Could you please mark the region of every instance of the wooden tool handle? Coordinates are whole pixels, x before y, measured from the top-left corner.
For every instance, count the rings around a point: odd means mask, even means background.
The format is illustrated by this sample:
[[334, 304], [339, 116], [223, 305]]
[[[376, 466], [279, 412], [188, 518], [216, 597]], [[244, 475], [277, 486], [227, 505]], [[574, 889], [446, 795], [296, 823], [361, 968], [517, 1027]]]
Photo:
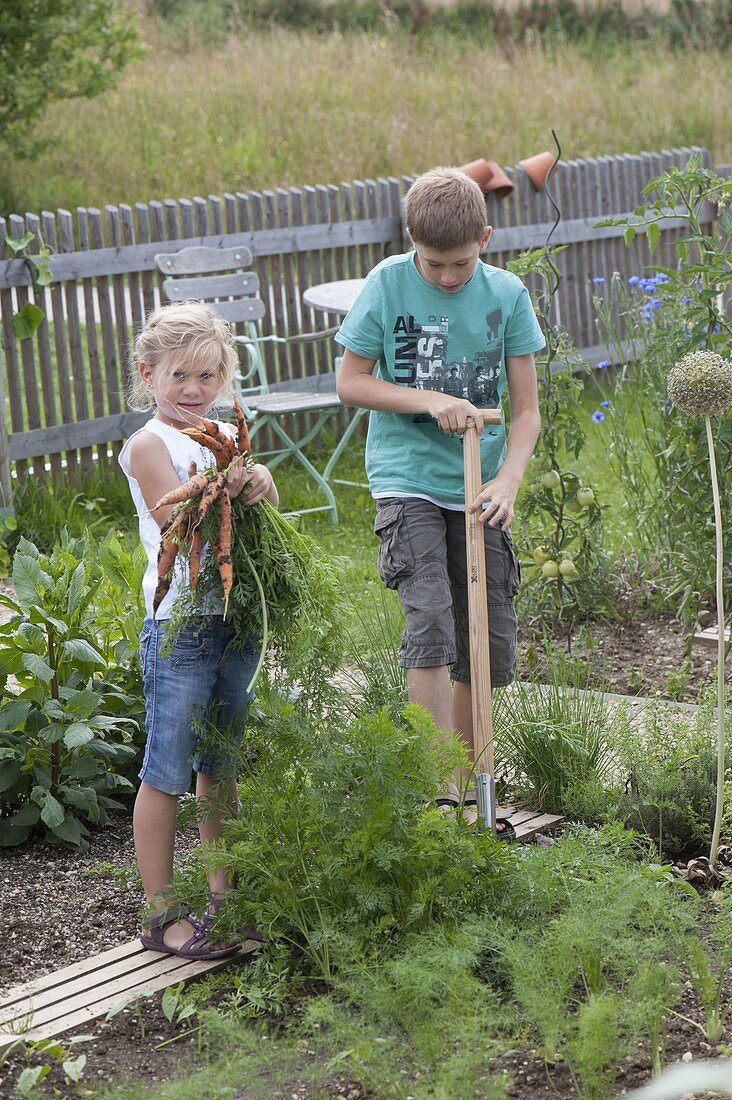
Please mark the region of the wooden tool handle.
[[471, 692], [476, 770], [493, 776], [493, 726], [489, 642], [489, 630], [484, 533], [478, 512], [469, 512], [468, 507], [480, 492], [482, 487], [479, 436], [473, 418], [468, 418], [468, 425], [463, 437], [466, 517], [468, 604], [470, 643]]

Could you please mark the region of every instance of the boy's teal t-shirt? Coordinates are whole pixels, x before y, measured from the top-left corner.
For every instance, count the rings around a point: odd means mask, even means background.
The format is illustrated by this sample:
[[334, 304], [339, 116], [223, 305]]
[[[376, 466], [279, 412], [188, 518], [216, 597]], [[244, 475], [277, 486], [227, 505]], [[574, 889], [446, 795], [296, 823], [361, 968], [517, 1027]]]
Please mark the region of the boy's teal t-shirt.
[[[418, 273], [412, 252], [386, 259], [371, 271], [359, 296], [346, 317], [334, 339], [357, 355], [378, 361], [378, 377], [398, 385], [437, 390], [469, 399], [478, 408], [498, 408], [506, 381], [505, 357], [539, 352], [546, 345], [526, 288], [515, 275], [479, 261], [474, 275], [458, 293], [448, 293], [427, 283]], [[371, 411], [366, 448], [366, 470], [372, 495], [421, 495], [452, 506], [464, 505], [464, 468], [461, 436], [447, 436], [430, 417], [419, 415]], [[486, 425], [481, 442], [482, 482], [495, 476], [504, 460], [506, 445], [504, 425]]]

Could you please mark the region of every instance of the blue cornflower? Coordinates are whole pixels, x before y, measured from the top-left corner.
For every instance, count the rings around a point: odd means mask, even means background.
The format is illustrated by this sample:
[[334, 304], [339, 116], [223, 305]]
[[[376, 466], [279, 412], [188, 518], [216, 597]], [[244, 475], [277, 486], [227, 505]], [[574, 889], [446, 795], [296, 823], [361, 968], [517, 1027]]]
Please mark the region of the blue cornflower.
[[598, 362], [597, 365], [597, 369], [604, 369], [610, 366], [610, 361], [606, 359]]
[[600, 403], [601, 408], [606, 408], [611, 407], [612, 403], [610, 400], [605, 400]]
[[646, 304], [649, 309], [658, 310], [661, 306], [661, 300], [657, 298], [651, 298]]
[[686, 305], [690, 305], [693, 301], [691, 297], [685, 296], [680, 299], [681, 304]]
[[639, 284], [640, 280], [639, 276], [634, 275], [629, 277], [627, 281], [629, 286], [635, 286]]
[[592, 278], [592, 282], [593, 284], [600, 285], [605, 283], [605, 278], [603, 277], [598, 276]]
[[669, 276], [664, 272], [658, 272], [655, 276], [655, 280], [657, 284], [670, 282]]
[[597, 410], [593, 413], [591, 418], [593, 422], [600, 424], [600, 423], [604, 422], [605, 417], [604, 413]]

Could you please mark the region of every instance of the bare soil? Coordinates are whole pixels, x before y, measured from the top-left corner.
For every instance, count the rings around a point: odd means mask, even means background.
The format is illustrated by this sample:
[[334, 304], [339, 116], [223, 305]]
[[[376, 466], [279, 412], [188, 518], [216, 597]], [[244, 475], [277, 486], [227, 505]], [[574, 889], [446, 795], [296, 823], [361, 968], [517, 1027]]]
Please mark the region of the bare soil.
[[[558, 636], [556, 642], [562, 650], [584, 663], [596, 685], [609, 692], [630, 696], [655, 696], [681, 702], [698, 703], [702, 693], [716, 683], [716, 650], [694, 642], [689, 653], [688, 639], [681, 624], [669, 616], [649, 616], [643, 619], [587, 624], [576, 630], [569, 643], [566, 637]], [[732, 670], [732, 652], [726, 660], [727, 674]]]

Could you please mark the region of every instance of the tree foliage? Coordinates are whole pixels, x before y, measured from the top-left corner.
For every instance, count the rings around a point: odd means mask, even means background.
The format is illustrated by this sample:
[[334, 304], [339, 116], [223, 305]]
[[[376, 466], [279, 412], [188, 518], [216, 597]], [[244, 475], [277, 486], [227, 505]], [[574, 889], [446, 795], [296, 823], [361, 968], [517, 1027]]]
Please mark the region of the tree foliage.
[[31, 156], [43, 146], [32, 129], [52, 101], [77, 97], [90, 98], [101, 93], [113, 83], [118, 73], [139, 51], [137, 31], [130, 15], [120, 11], [113, 0], [3, 0], [0, 45], [0, 140], [17, 156]]

